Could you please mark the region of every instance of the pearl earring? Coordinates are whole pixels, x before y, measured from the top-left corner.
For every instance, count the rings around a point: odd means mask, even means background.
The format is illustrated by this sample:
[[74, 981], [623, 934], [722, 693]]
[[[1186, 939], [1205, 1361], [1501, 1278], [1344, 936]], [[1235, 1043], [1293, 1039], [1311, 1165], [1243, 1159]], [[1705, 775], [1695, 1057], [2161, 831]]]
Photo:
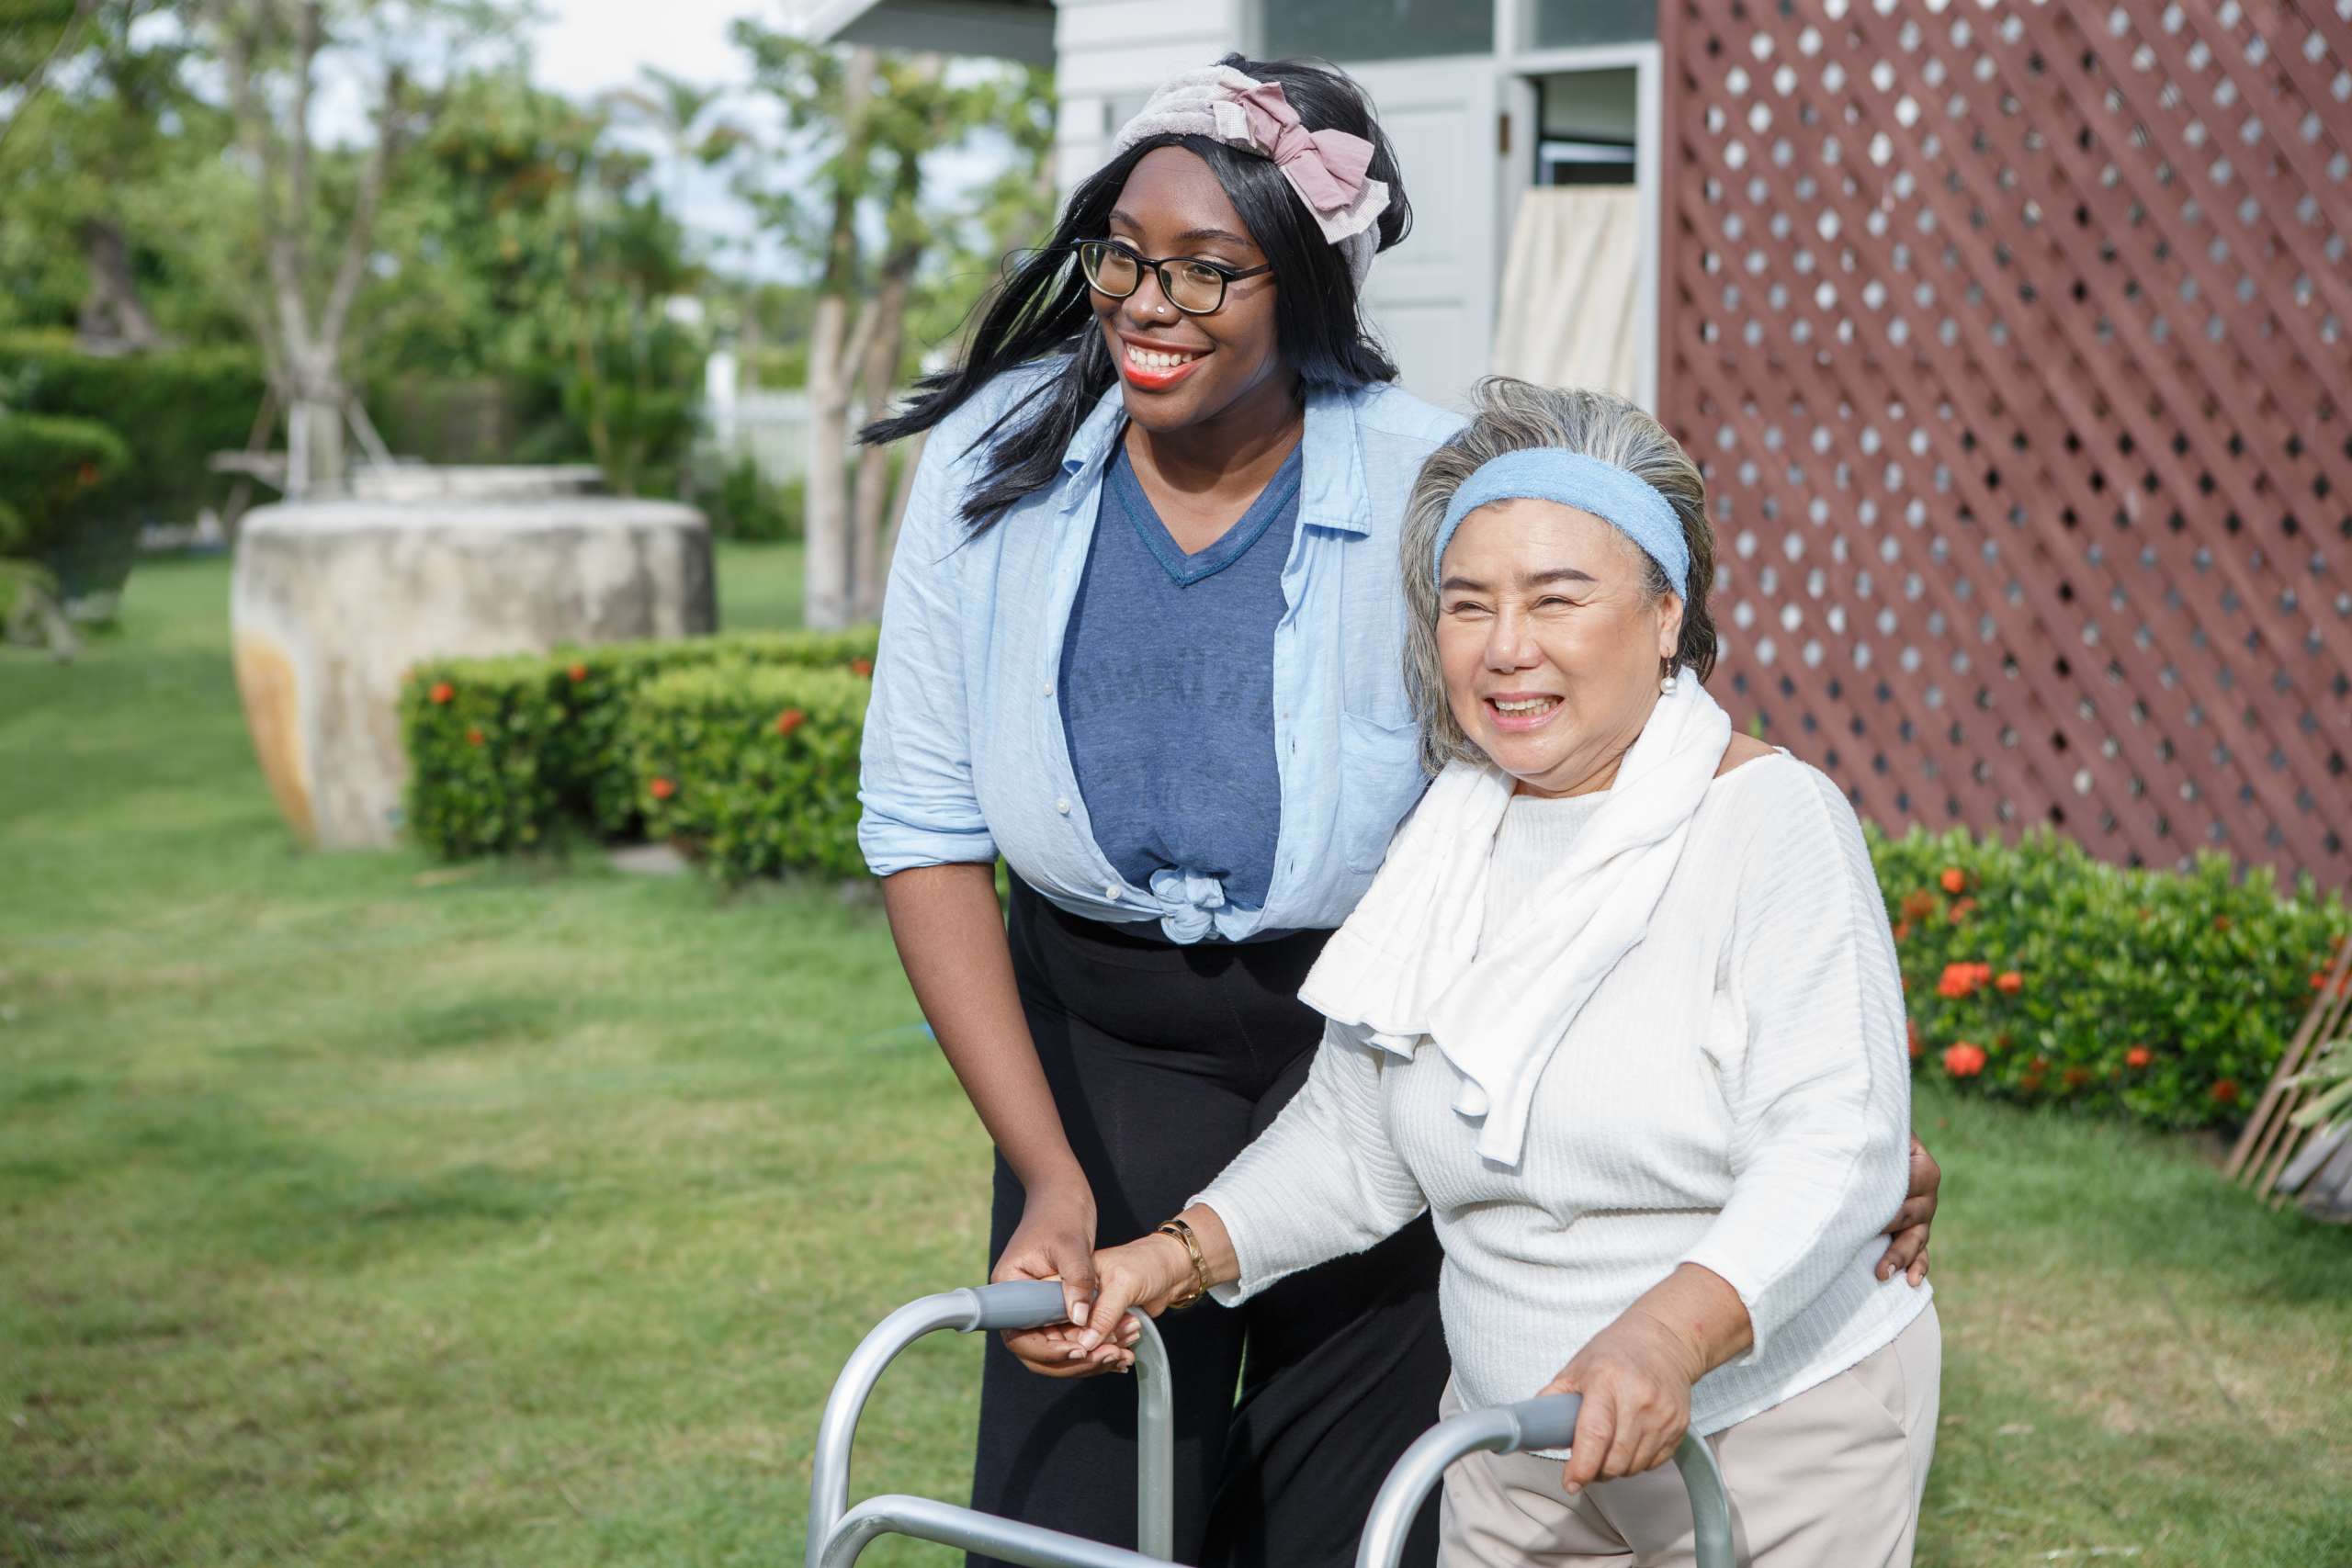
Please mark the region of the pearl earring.
[[1676, 672], [1670, 670], [1661, 678], [1660, 690], [1662, 695], [1672, 695], [1676, 689]]

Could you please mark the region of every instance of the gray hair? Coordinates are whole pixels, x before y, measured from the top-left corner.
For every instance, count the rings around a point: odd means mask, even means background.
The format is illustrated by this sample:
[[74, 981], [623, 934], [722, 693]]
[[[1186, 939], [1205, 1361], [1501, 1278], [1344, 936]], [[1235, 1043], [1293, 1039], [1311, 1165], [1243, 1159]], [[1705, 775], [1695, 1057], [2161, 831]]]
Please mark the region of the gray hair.
[[[1408, 615], [1405, 655], [1407, 689], [1419, 724], [1422, 767], [1433, 774], [1452, 760], [1484, 761], [1452, 713], [1437, 649], [1439, 598], [1430, 559], [1445, 513], [1456, 491], [1482, 465], [1509, 452], [1549, 447], [1581, 454], [1628, 470], [1664, 496], [1682, 527], [1690, 553], [1690, 588], [1673, 665], [1702, 682], [1713, 672], [1717, 642], [1707, 601], [1714, 572], [1714, 533], [1706, 514], [1704, 483], [1697, 467], [1658, 421], [1624, 397], [1593, 389], [1556, 389], [1505, 377], [1490, 377], [1477, 384], [1471, 423], [1426, 458], [1408, 498], [1402, 540], [1402, 572]], [[1644, 564], [1643, 592], [1652, 603], [1675, 590], [1661, 568], [1627, 541]]]

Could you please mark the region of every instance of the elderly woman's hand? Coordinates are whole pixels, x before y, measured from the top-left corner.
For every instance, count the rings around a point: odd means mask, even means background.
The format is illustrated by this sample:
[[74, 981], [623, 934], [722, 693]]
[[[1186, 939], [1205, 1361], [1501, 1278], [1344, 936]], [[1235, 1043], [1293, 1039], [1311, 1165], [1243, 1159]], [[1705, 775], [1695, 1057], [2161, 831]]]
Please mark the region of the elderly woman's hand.
[[1177, 1238], [1157, 1232], [1135, 1242], [1098, 1251], [1092, 1259], [1099, 1291], [1082, 1323], [1075, 1320], [1066, 1331], [1066, 1356], [1080, 1376], [1104, 1371], [1130, 1371], [1134, 1363], [1133, 1347], [1141, 1334], [1128, 1312], [1132, 1306], [1155, 1318], [1191, 1287], [1193, 1270], [1189, 1253]]
[[1540, 1393], [1577, 1393], [1584, 1399], [1564, 1474], [1564, 1488], [1572, 1495], [1595, 1481], [1615, 1479], [1646, 1472], [1671, 1457], [1689, 1426], [1691, 1387], [1704, 1370], [1689, 1344], [1637, 1305], [1589, 1341]]
[[1540, 1394], [1577, 1393], [1583, 1400], [1564, 1473], [1564, 1488], [1572, 1495], [1595, 1481], [1622, 1478], [1652, 1470], [1672, 1456], [1689, 1427], [1691, 1388], [1702, 1376], [1748, 1348], [1753, 1331], [1744, 1304], [1728, 1282], [1703, 1267], [1685, 1262], [1586, 1344]]

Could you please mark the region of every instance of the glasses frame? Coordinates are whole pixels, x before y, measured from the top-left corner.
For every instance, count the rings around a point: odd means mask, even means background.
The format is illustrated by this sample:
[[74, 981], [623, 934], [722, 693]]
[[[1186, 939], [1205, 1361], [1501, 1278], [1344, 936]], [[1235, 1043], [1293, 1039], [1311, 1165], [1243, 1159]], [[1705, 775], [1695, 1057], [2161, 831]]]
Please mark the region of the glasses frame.
[[[1148, 258], [1121, 241], [1105, 239], [1073, 243], [1071, 246], [1088, 287], [1111, 298], [1123, 299], [1131, 297], [1140, 286], [1146, 269], [1157, 276], [1164, 299], [1182, 315], [1205, 316], [1221, 310], [1232, 283], [1273, 271], [1272, 262], [1241, 270], [1206, 258], [1193, 256]], [[1176, 264], [1204, 267], [1220, 276], [1219, 293], [1215, 304], [1204, 310], [1190, 309], [1176, 299], [1168, 268]], [[1096, 279], [1094, 269], [1087, 265], [1087, 251], [1092, 247], [1119, 252], [1139, 265], [1135, 285], [1123, 292], [1103, 288]]]

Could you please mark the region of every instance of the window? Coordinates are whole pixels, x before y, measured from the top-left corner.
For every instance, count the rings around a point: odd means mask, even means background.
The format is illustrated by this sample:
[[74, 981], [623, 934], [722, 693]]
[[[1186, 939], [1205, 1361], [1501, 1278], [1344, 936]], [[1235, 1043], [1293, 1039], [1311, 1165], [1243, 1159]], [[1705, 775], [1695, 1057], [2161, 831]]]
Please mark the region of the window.
[[1532, 0], [1532, 48], [1553, 49], [1611, 43], [1653, 41], [1657, 35], [1657, 0]]
[[[1493, 6], [1479, 0], [1261, 0], [1266, 58], [1305, 54], [1320, 56], [1342, 63], [1417, 57], [1492, 52], [1495, 44]], [[1567, 12], [1578, 9], [1577, 0], [1558, 7]], [[1613, 1], [1601, 8], [1612, 12], [1619, 8]]]

